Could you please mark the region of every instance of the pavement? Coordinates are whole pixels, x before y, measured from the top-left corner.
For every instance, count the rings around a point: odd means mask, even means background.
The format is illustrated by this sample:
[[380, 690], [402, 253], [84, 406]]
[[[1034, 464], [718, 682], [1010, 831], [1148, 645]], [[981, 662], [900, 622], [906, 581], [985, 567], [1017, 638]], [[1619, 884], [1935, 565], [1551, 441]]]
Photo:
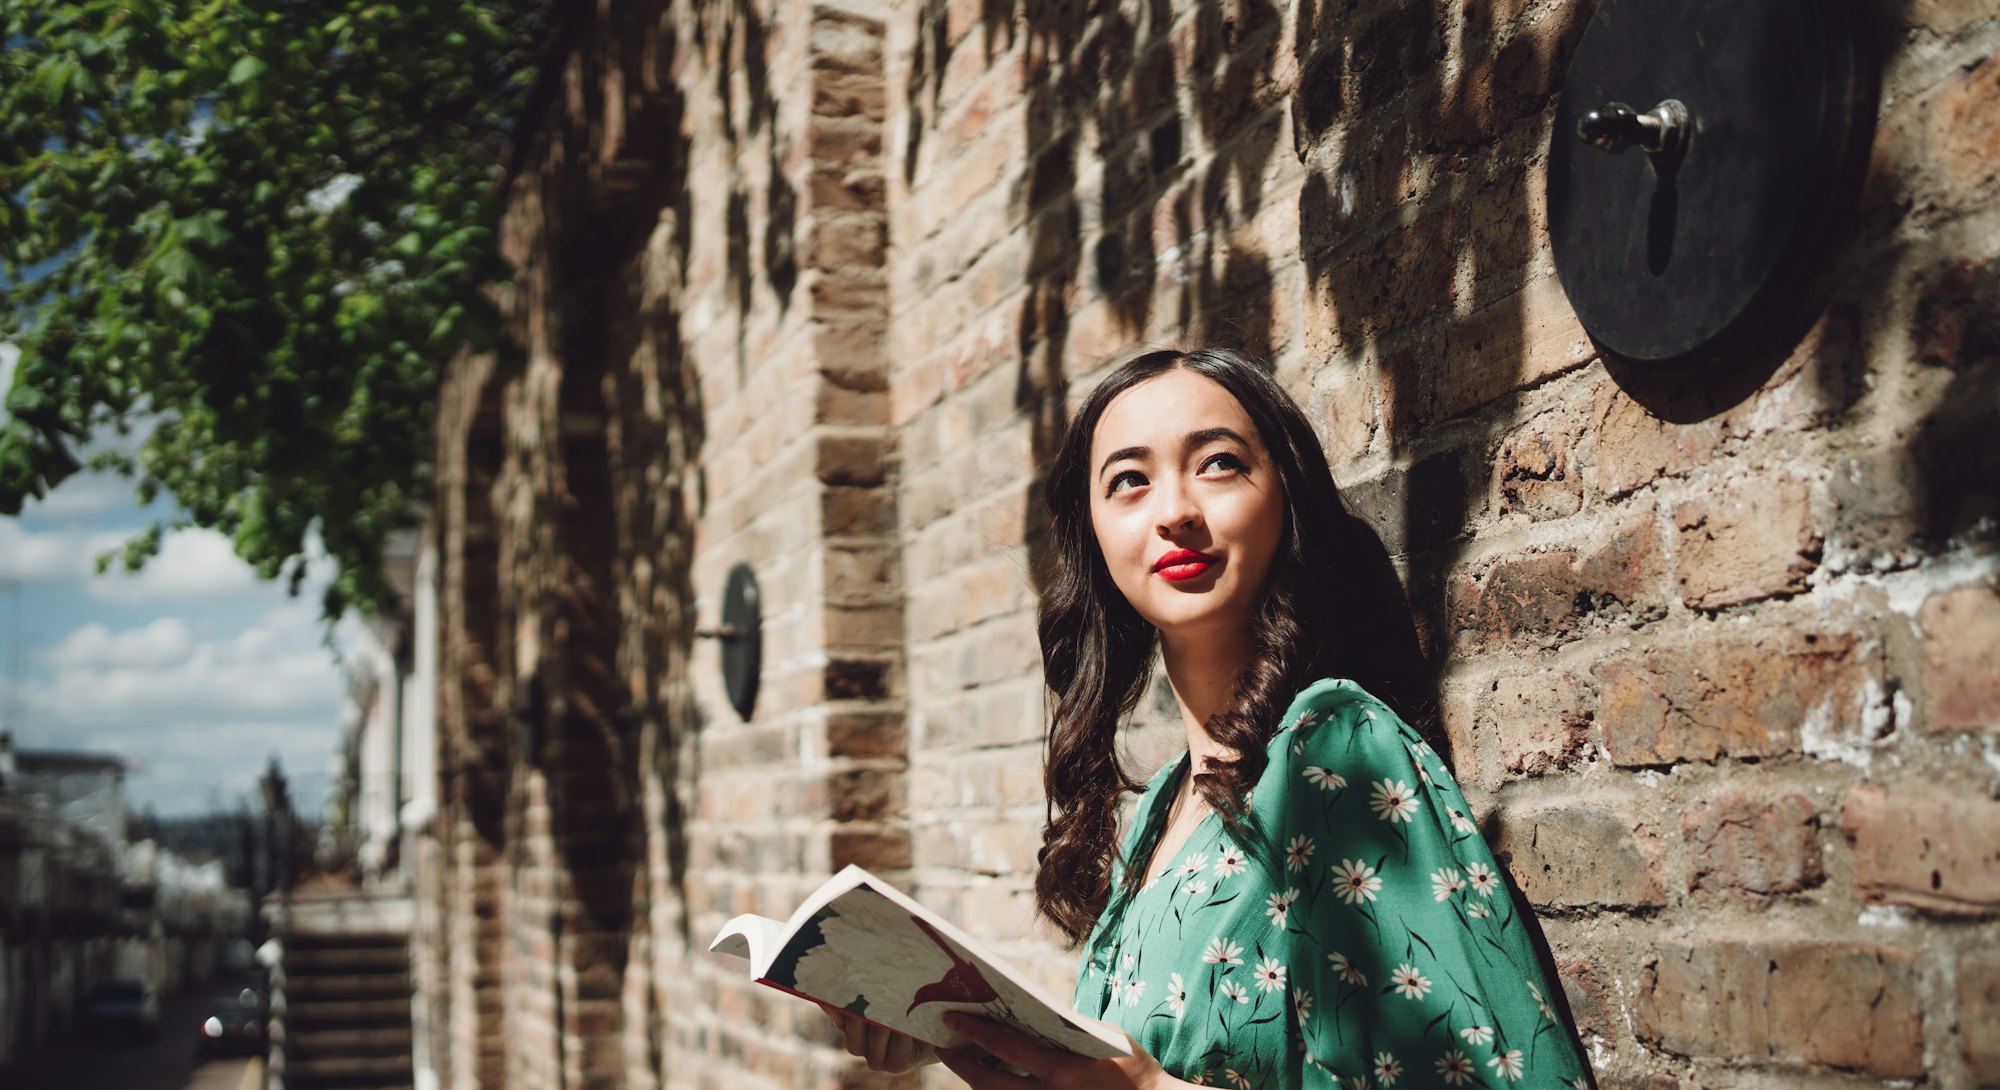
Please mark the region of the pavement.
[[119, 1042], [80, 1041], [60, 1043], [0, 1069], [0, 1088], [7, 1090], [260, 1090], [262, 1062], [254, 1059], [234, 1058], [200, 1061], [194, 1052], [198, 1028], [211, 998], [229, 990], [221, 985], [194, 990], [162, 1001], [158, 1036], [149, 1041]]

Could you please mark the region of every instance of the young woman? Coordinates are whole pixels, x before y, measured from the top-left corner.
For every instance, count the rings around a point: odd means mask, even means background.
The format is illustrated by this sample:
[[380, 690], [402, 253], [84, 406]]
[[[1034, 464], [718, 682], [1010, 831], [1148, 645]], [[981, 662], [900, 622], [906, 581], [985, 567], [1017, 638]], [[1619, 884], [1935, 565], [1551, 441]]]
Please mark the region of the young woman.
[[[1057, 696], [1045, 771], [1050, 807], [1036, 888], [1039, 911], [1084, 948], [1074, 1005], [1131, 1037], [1130, 1059], [1100, 1062], [1046, 1051], [991, 1025], [969, 1019], [961, 1029], [988, 1052], [1031, 1074], [1023, 1079], [948, 1053], [937, 1057], [976, 1089], [1139, 1087], [1589, 1086], [1587, 1069], [1528, 934], [1446, 765], [1415, 729], [1354, 679], [1399, 690], [1385, 647], [1402, 635], [1360, 588], [1337, 494], [1309, 422], [1272, 377], [1228, 352], [1154, 351], [1118, 367], [1081, 406], [1047, 481], [1058, 574], [1043, 596], [1040, 625], [1046, 681]], [[1120, 795], [1142, 789], [1118, 766], [1115, 728], [1143, 694], [1157, 652], [1180, 708], [1189, 750], [1150, 778], [1121, 845], [1115, 816]], [[848, 1047], [879, 1069], [898, 1070], [931, 1060], [929, 1048], [845, 1018]]]

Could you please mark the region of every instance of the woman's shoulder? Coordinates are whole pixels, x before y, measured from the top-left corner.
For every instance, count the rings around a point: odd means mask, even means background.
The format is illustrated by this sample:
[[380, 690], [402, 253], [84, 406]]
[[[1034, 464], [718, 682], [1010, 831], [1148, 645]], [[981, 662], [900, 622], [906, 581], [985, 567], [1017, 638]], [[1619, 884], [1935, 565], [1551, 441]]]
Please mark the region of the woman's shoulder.
[[1390, 759], [1400, 765], [1430, 751], [1419, 733], [1386, 704], [1358, 684], [1345, 678], [1324, 678], [1305, 686], [1291, 701], [1269, 746], [1273, 764], [1321, 764], [1334, 759], [1372, 763]]

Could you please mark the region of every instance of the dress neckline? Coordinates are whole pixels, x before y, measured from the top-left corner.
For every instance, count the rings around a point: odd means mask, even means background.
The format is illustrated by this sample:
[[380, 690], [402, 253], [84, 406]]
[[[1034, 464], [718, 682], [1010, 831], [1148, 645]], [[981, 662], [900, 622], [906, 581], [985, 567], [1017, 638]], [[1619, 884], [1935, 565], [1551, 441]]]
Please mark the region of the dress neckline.
[[1149, 888], [1181, 862], [1211, 822], [1219, 816], [1212, 806], [1193, 826], [1184, 840], [1164, 863], [1156, 858], [1160, 840], [1166, 832], [1164, 803], [1167, 796], [1179, 790], [1191, 768], [1192, 754], [1190, 750], [1181, 755], [1178, 770], [1168, 775], [1166, 785], [1154, 796], [1146, 820], [1147, 841], [1143, 858], [1147, 871], [1141, 889]]

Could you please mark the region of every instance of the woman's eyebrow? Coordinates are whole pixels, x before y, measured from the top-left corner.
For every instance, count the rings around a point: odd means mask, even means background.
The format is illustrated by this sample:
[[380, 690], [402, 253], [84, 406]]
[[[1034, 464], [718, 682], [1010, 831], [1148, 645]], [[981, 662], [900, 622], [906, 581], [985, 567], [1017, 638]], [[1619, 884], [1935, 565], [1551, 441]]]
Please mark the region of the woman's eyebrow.
[[[1252, 445], [1241, 434], [1228, 427], [1219, 426], [1194, 431], [1187, 434], [1184, 439], [1184, 448], [1193, 449], [1220, 439], [1231, 440], [1248, 449]], [[1105, 458], [1099, 469], [1100, 476], [1114, 463], [1127, 458], [1143, 459], [1152, 453], [1151, 448], [1144, 446], [1130, 446], [1114, 451]]]

